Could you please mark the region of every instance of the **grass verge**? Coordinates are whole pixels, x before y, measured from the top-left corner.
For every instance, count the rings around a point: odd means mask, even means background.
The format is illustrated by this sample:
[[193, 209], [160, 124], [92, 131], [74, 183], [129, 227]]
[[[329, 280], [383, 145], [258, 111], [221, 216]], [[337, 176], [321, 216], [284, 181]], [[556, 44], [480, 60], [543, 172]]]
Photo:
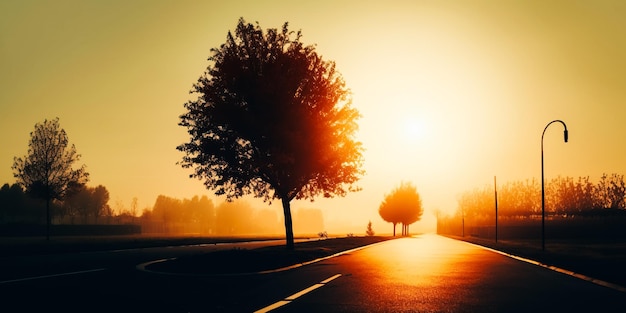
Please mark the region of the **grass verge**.
[[140, 235], [124, 235], [122, 236], [95, 236], [91, 237], [79, 236], [53, 236], [48, 240], [44, 237], [0, 237], [0, 257], [5, 256], [32, 255], [87, 252], [144, 248], [171, 246], [224, 243], [254, 241], [277, 240], [284, 239], [281, 237], [215, 237], [193, 236], [162, 236]]
[[229, 275], [269, 271], [304, 263], [345, 251], [392, 239], [395, 237], [379, 236], [366, 236], [362, 237], [347, 237], [323, 239], [297, 243], [294, 250], [288, 250], [283, 246], [272, 246], [254, 249], [231, 249], [199, 254], [167, 261], [150, 264], [145, 269], [151, 271], [175, 274], [222, 275]]
[[580, 242], [562, 240], [546, 243], [545, 251], [541, 247], [541, 242], [500, 240], [496, 243], [494, 239], [485, 239], [468, 236], [464, 237], [454, 236], [447, 237], [472, 243], [517, 256], [533, 260], [549, 266], [553, 266], [621, 286], [626, 288], [626, 242], [596, 242], [592, 241]]

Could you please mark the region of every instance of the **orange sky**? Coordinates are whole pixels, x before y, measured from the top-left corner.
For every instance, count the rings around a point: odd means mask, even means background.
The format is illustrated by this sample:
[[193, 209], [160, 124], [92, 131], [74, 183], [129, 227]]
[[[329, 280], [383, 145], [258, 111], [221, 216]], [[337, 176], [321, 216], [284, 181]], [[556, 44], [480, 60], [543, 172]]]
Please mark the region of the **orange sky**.
[[[129, 207], [132, 197], [138, 197], [140, 207], [152, 206], [158, 194], [181, 198], [211, 193], [175, 164], [183, 155], [174, 148], [188, 139], [185, 130], [177, 124], [192, 85], [206, 68], [209, 49], [224, 43], [227, 32], [235, 27], [239, 16], [265, 27], [279, 27], [287, 21], [293, 30], [302, 29], [304, 43], [314, 44], [326, 60], [334, 60], [353, 93], [353, 104], [362, 114], [358, 139], [364, 143], [366, 174], [359, 184], [364, 190], [341, 198], [292, 203], [292, 207], [322, 208], [330, 232], [341, 232], [343, 223], [364, 231], [369, 219], [374, 223], [374, 230], [388, 231], [376, 211], [384, 195], [405, 179], [413, 182], [420, 192], [426, 211], [418, 227], [432, 227], [433, 210], [453, 211], [459, 193], [492, 183], [495, 175], [500, 183], [540, 177], [540, 136], [547, 122], [562, 118], [570, 132], [570, 143], [563, 144], [561, 124], [552, 124], [545, 135], [545, 178], [561, 175], [599, 177], [603, 172], [626, 174], [626, 125], [626, 1], [308, 1], [78, 1], [0, 1], [0, 184], [14, 182], [11, 167], [14, 156], [25, 156], [30, 133], [35, 123], [57, 117], [77, 148], [91, 175], [90, 185], [104, 184], [111, 193], [111, 207], [120, 202]], [[280, 212], [278, 203], [270, 206]]]

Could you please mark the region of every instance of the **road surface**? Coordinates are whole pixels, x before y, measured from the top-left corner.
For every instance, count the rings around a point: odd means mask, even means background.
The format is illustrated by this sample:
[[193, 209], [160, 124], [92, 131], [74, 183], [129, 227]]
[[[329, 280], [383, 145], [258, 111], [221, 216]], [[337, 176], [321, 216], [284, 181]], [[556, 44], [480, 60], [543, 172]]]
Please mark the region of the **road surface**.
[[[124, 257], [108, 261], [105, 253], [98, 262], [97, 254], [78, 254], [74, 257], [99, 264], [91, 271], [69, 256], [64, 275], [51, 275], [21, 280], [15, 277], [0, 282], [1, 312], [261, 312], [536, 312], [622, 312], [626, 306], [626, 293], [518, 260], [463, 242], [435, 235], [422, 235], [388, 241], [333, 258], [287, 271], [261, 275], [214, 277], [191, 277], [156, 274], [136, 270], [137, 261], [144, 262], [155, 255], [144, 255], [140, 249]], [[23, 276], [25, 269], [21, 268], [18, 274]]]

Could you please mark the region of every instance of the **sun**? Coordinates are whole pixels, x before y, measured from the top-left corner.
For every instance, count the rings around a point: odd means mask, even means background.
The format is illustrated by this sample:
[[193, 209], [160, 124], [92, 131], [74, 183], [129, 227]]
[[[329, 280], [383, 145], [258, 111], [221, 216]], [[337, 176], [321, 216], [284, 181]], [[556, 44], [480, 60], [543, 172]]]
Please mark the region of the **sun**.
[[401, 129], [400, 128], [401, 137], [406, 141], [412, 142], [416, 142], [422, 140], [426, 136], [427, 128], [424, 122], [416, 118], [412, 117], [406, 117], [400, 125]]
[[422, 130], [422, 125], [415, 121], [410, 120], [406, 122], [404, 126], [405, 128], [406, 135], [409, 137], [417, 137], [422, 133], [423, 129]]

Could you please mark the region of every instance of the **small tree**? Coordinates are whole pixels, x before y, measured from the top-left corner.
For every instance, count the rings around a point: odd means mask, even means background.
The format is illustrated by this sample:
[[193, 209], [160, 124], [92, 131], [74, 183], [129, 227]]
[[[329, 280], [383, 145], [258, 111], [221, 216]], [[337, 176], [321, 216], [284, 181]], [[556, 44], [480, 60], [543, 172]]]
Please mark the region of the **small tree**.
[[399, 186], [394, 189], [390, 194], [386, 195], [379, 207], [379, 214], [384, 220], [393, 224], [393, 234], [395, 237], [395, 227], [398, 223], [402, 224], [402, 235], [408, 235], [408, 225], [420, 220], [423, 213], [421, 199], [414, 185], [408, 182], [402, 182]]
[[366, 233], [367, 236], [374, 236], [375, 234], [375, 233], [372, 227], [372, 223], [370, 220], [367, 226]]
[[36, 123], [34, 131], [29, 134], [31, 138], [29, 143], [28, 154], [22, 158], [15, 157], [12, 168], [18, 184], [22, 185], [30, 194], [46, 201], [46, 237], [49, 241], [51, 219], [50, 208], [50, 202], [54, 200], [62, 200], [72, 189], [76, 190], [87, 182], [89, 174], [87, 173], [84, 165], [76, 169], [72, 168], [81, 156], [77, 153], [74, 145], [69, 145], [67, 133], [59, 126], [59, 118], [50, 121], [46, 120], [42, 123]]
[[356, 120], [361, 115], [351, 107], [350, 93], [333, 62], [323, 61], [312, 46], [304, 46], [301, 40], [301, 33], [289, 31], [286, 22], [281, 31], [269, 28], [265, 33], [258, 24], [252, 25], [240, 19], [234, 34], [229, 32], [225, 44], [211, 50], [210, 64], [205, 73], [193, 87], [192, 92], [198, 94], [198, 98], [185, 104], [187, 112], [181, 116], [180, 126], [186, 127], [191, 138], [189, 142], [176, 147], [185, 153], [181, 165], [195, 170], [190, 176], [203, 180], [208, 189], [214, 189], [217, 195], [224, 195], [230, 200], [250, 193], [267, 201], [280, 198], [283, 208], [287, 247], [292, 250], [294, 246], [290, 201], [294, 199], [312, 199], [320, 194], [326, 197], [341, 196], [360, 189], [353, 186], [362, 174], [362, 146], [352, 138], [357, 130]]

